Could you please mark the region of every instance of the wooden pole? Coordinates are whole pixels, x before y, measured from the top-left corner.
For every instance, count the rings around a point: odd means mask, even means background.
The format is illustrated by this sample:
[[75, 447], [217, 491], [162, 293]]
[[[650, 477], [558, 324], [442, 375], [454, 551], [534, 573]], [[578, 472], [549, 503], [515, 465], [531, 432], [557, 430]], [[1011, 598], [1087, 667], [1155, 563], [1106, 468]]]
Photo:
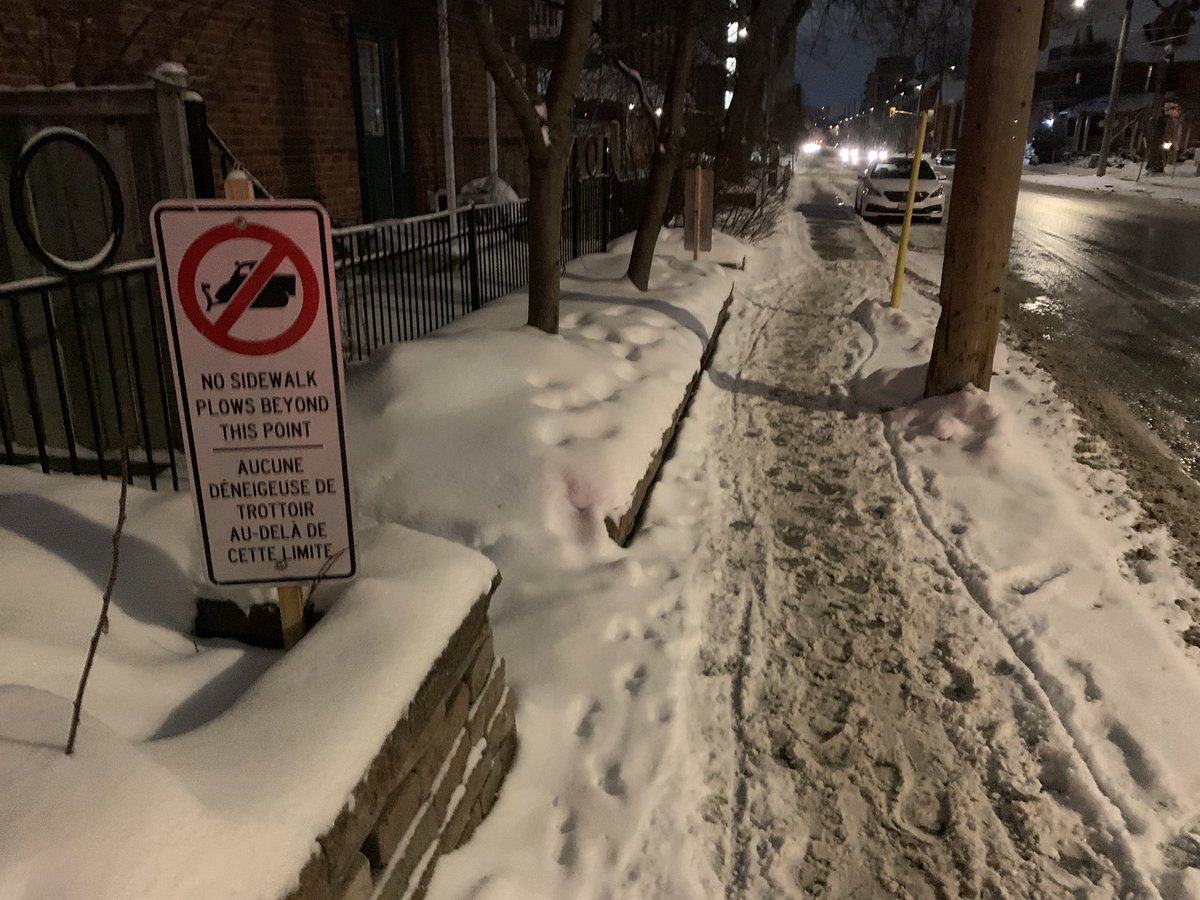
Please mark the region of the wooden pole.
[[223, 182], [224, 199], [228, 200], [251, 201], [255, 199], [254, 186], [247, 172], [241, 169], [236, 168], [231, 170]]
[[284, 649], [289, 651], [305, 634], [303, 589], [299, 586], [289, 585], [277, 587], [277, 598]]
[[702, 209], [701, 188], [701, 167], [697, 165], [694, 171], [694, 220], [693, 261], [699, 260], [701, 233], [701, 213]]
[[970, 384], [985, 390], [989, 388], [1008, 271], [1009, 254], [1031, 107], [1031, 101], [1044, 5], [1043, 0], [977, 0], [974, 11], [970, 63], [961, 142], [948, 225], [940, 298], [941, 308], [926, 384], [926, 397], [958, 392]]
[[897, 254], [896, 266], [892, 284], [891, 307], [896, 310], [900, 307], [902, 298], [907, 248], [911, 226], [920, 167], [929, 115], [929, 111], [922, 111], [918, 119], [917, 132], [915, 139], [913, 164], [911, 170], [904, 219]]
[[[279, 615], [283, 646], [285, 650], [290, 650], [305, 634], [303, 589], [295, 584], [277, 587], [277, 604]], [[255, 200], [253, 183], [246, 171], [234, 168], [226, 177], [223, 186], [225, 200], [251, 201]]]

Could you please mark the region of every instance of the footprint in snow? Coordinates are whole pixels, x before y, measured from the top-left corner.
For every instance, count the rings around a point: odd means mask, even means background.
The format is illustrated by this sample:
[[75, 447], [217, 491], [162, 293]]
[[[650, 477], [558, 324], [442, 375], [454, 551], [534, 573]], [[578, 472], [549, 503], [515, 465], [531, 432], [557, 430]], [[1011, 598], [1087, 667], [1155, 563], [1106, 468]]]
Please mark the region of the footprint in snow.
[[595, 718], [602, 710], [602, 704], [597, 700], [593, 699], [586, 711], [579, 720], [575, 730], [576, 736], [585, 741], [589, 740], [594, 734], [595, 726]]

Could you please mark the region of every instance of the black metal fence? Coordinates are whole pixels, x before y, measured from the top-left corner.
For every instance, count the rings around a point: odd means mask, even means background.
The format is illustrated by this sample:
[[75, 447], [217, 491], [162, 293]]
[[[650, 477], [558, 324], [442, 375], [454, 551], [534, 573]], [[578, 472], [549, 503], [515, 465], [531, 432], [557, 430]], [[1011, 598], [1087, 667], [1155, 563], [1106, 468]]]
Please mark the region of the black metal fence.
[[[166, 483], [179, 489], [183, 445], [176, 409], [154, 260], [145, 258], [77, 277], [45, 276], [0, 285], [0, 463], [108, 477], [119, 477], [122, 435], [129, 435], [132, 474], [154, 488]], [[332, 234], [345, 359], [360, 360], [385, 344], [417, 338], [528, 283], [528, 206], [521, 202], [460, 209], [453, 224], [447, 213], [338, 229]], [[581, 255], [604, 250], [611, 239], [633, 228], [642, 185], [604, 174], [571, 179], [564, 197], [562, 251], [564, 263]]]

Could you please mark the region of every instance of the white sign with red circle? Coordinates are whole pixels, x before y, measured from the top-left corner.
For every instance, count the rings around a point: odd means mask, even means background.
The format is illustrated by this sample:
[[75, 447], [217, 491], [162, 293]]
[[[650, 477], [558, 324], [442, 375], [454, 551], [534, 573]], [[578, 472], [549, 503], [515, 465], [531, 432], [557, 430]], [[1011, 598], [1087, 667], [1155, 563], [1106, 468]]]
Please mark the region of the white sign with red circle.
[[209, 575], [215, 584], [284, 584], [352, 576], [356, 568], [345, 441], [344, 382], [329, 218], [323, 207], [308, 201], [261, 201], [250, 203], [188, 200], [160, 202], [150, 214], [182, 427], [189, 451], [189, 469]]

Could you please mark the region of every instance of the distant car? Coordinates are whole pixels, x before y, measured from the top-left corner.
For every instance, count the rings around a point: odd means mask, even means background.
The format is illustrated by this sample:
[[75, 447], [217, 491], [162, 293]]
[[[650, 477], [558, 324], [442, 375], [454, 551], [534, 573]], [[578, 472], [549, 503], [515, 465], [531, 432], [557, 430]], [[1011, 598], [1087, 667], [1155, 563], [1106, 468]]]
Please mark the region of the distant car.
[[936, 165], [947, 167], [954, 167], [956, 163], [956, 149], [950, 148], [942, 150], [934, 156], [933, 161]]
[[[859, 178], [854, 207], [856, 212], [865, 217], [904, 216], [913, 163], [911, 157], [894, 156], [871, 163]], [[944, 190], [929, 162], [923, 158], [919, 164], [913, 215], [937, 223], [942, 222], [944, 210]]]

